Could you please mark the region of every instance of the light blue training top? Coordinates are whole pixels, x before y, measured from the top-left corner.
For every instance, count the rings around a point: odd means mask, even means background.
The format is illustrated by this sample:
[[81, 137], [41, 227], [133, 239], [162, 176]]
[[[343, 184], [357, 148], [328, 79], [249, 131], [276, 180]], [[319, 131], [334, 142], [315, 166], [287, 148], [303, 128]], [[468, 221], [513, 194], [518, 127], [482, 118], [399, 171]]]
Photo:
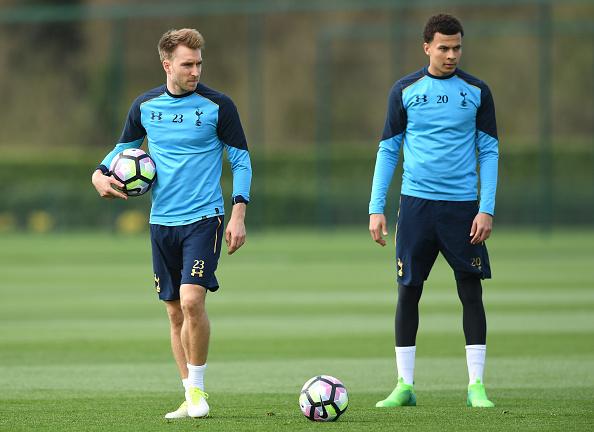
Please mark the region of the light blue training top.
[[147, 136], [148, 151], [155, 162], [157, 170], [157, 179], [152, 189], [152, 203], [150, 223], [164, 225], [185, 225], [203, 218], [224, 214], [224, 204], [220, 182], [222, 170], [222, 156], [225, 149], [229, 160], [233, 176], [233, 203], [249, 201], [252, 170], [246, 140], [235, 105], [229, 97], [200, 83], [195, 91], [180, 95], [172, 95], [164, 85], [149, 91], [138, 97], [131, 106], [124, 129], [117, 145], [102, 161], [99, 168], [107, 175], [112, 159], [120, 152], [129, 148], [139, 148]]
[[[480, 199], [479, 211], [494, 215], [498, 165], [498, 142], [494, 104], [490, 90], [484, 82], [458, 69], [451, 75], [440, 77], [431, 75], [426, 67], [397, 81], [392, 88], [389, 96], [387, 117], [376, 160], [369, 210], [370, 214], [384, 212], [386, 195], [398, 162], [401, 145], [404, 154], [402, 194], [431, 200], [466, 201]], [[477, 161], [480, 168], [480, 198], [478, 192]]]

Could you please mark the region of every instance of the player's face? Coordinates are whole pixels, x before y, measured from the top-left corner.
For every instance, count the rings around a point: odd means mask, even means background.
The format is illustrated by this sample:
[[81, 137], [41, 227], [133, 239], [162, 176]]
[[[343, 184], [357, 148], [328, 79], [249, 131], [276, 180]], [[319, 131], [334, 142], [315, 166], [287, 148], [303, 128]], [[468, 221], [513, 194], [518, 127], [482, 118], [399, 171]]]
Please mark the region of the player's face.
[[179, 44], [173, 52], [171, 58], [163, 60], [163, 66], [167, 75], [167, 86], [169, 91], [174, 94], [181, 94], [194, 91], [199, 83], [202, 67], [202, 58], [200, 49], [192, 49]]
[[423, 47], [425, 52], [429, 57], [430, 62], [429, 67], [429, 71], [432, 75], [441, 76], [452, 74], [455, 70], [462, 54], [462, 35], [459, 33], [455, 35], [446, 35], [439, 33], [434, 33], [434, 39], [429, 43], [424, 43]]

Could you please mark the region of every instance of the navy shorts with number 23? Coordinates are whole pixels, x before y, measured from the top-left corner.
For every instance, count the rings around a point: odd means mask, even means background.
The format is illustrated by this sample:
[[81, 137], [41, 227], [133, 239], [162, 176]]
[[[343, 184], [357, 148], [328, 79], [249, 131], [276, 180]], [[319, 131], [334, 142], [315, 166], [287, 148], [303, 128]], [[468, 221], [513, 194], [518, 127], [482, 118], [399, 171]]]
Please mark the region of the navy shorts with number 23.
[[187, 225], [170, 226], [151, 224], [150, 228], [153, 264], [155, 288], [161, 300], [178, 300], [180, 296], [180, 284], [192, 284], [199, 285], [210, 291], [216, 291], [219, 287], [215, 273], [220, 255], [223, 232], [223, 216], [216, 216], [203, 219]]

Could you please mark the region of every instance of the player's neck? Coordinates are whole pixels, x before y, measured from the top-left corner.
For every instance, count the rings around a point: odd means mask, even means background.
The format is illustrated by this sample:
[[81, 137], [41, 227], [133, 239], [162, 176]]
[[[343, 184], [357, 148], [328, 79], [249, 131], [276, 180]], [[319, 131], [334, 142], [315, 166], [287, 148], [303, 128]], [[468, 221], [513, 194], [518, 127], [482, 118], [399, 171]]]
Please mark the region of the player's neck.
[[427, 73], [432, 77], [439, 78], [447, 78], [454, 75], [456, 72], [457, 68], [455, 68], [451, 71], [444, 72], [439, 70], [432, 65], [430, 63], [429, 65], [426, 69]]
[[190, 94], [194, 92], [191, 90], [184, 89], [180, 86], [174, 82], [167, 80], [166, 85], [167, 93], [172, 96], [177, 97], [182, 97]]
[[172, 90], [169, 86], [166, 86], [166, 91], [168, 95], [174, 98], [183, 98], [192, 94], [194, 92], [192, 91], [187, 91], [180, 89], [176, 89]]

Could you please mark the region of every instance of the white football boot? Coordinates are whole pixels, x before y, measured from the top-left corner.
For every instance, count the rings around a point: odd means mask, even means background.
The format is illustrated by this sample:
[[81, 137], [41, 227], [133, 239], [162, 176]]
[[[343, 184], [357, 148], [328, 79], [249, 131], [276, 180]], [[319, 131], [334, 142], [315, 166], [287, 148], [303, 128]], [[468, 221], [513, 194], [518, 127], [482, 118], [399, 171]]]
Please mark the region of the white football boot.
[[206, 400], [209, 395], [197, 387], [189, 387], [186, 393], [187, 408], [187, 412], [190, 417], [196, 418], [200, 418], [208, 416], [209, 412], [209, 406]]
[[177, 410], [167, 413], [165, 416], [166, 419], [176, 419], [185, 418], [189, 417], [188, 410], [188, 405], [187, 401], [184, 401], [179, 407]]

